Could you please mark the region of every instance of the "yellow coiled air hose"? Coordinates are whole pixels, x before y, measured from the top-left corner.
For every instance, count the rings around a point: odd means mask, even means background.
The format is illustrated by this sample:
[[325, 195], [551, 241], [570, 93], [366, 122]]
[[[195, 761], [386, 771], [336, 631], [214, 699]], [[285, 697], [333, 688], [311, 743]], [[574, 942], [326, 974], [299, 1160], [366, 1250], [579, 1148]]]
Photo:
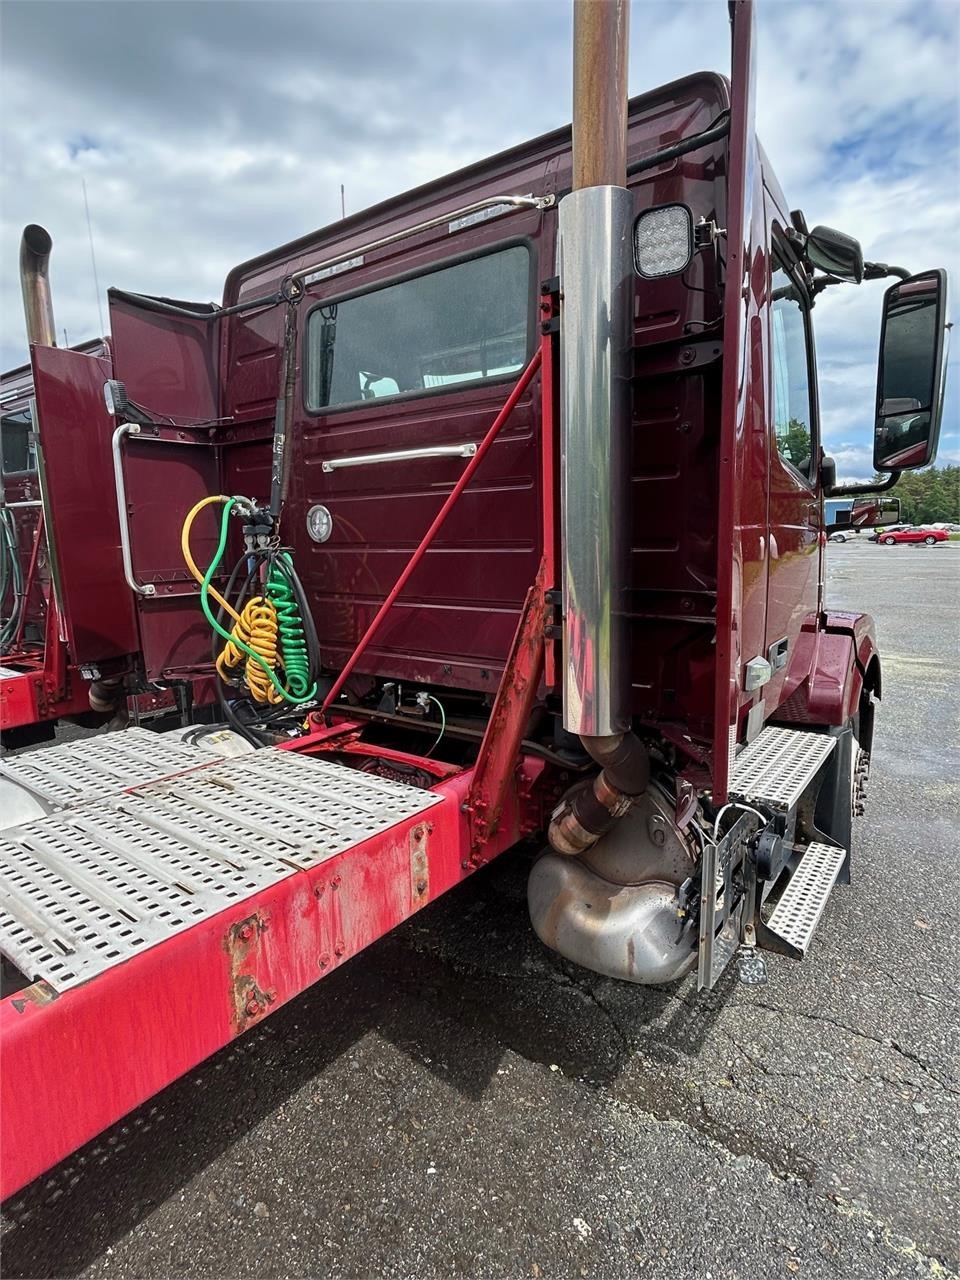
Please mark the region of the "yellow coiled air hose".
[[[273, 668], [279, 663], [277, 610], [265, 597], [257, 597], [247, 602], [232, 629], [231, 636], [240, 641]], [[254, 700], [259, 703], [279, 704], [284, 700], [267, 675], [261, 663], [243, 651], [232, 638], [225, 645], [215, 662], [218, 673], [226, 683], [243, 662], [246, 683]]]

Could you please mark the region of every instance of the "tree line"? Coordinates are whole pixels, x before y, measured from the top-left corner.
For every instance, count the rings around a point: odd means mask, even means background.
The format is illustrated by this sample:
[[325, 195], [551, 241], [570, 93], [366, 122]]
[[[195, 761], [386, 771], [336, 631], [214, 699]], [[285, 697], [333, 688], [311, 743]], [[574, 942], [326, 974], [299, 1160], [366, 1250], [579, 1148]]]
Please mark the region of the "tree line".
[[[901, 520], [906, 523], [917, 524], [940, 522], [960, 523], [960, 464], [941, 467], [930, 467], [920, 470], [903, 473], [889, 496], [899, 498], [901, 507]], [[883, 476], [877, 475], [876, 480], [882, 480]]]

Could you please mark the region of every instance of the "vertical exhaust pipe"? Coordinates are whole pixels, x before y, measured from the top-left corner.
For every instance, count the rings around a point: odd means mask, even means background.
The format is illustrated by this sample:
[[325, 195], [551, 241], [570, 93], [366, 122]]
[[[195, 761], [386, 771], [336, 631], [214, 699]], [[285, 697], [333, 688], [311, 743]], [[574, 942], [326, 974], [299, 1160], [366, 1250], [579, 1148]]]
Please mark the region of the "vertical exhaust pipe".
[[548, 835], [555, 851], [573, 856], [597, 841], [645, 789], [650, 776], [647, 750], [629, 730], [630, 722], [622, 629], [622, 593], [626, 556], [624, 508], [628, 432], [630, 428], [630, 357], [633, 316], [632, 196], [626, 188], [627, 69], [628, 0], [574, 0], [573, 190], [559, 205], [561, 309], [561, 502], [563, 546], [563, 727], [581, 737], [585, 748], [603, 770], [593, 782], [570, 793], [555, 812]]
[[20, 251], [20, 276], [28, 343], [46, 346], [56, 346], [56, 339], [49, 276], [49, 259], [52, 248], [52, 238], [45, 228], [36, 224], [30, 224], [23, 229]]

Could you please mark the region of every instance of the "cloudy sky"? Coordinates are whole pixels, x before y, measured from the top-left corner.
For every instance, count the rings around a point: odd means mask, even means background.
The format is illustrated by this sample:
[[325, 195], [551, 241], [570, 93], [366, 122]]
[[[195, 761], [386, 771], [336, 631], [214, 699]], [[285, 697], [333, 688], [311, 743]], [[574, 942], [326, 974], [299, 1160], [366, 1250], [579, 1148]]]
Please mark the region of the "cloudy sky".
[[[86, 182], [101, 290], [110, 285], [198, 300], [218, 300], [231, 265], [337, 218], [343, 181], [349, 213], [569, 121], [571, 9], [566, 0], [456, 2], [232, 0], [5, 0], [0, 8], [2, 64], [2, 368], [24, 362], [25, 346], [17, 273], [18, 238], [25, 222], [40, 221], [54, 234], [53, 287], [58, 330], [75, 343], [101, 332], [81, 185]], [[792, 208], [859, 237], [867, 257], [918, 269], [945, 265], [960, 288], [958, 239], [960, 8], [959, 0], [760, 0], [759, 13], [758, 125]], [[866, 476], [882, 284], [831, 290], [815, 309], [826, 443], [844, 477]], [[632, 94], [698, 69], [729, 71], [726, 0], [634, 0], [631, 16], [630, 89]], [[960, 347], [954, 342], [940, 461], [960, 461]]]

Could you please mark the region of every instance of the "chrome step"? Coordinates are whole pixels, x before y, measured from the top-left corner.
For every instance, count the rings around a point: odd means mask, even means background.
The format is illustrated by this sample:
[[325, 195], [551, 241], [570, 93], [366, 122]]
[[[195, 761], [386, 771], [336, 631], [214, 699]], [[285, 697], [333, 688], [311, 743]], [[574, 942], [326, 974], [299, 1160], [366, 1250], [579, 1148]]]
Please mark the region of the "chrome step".
[[767, 927], [802, 953], [806, 953], [846, 857], [845, 849], [814, 841], [807, 847], [784, 892], [767, 922]]
[[[72, 778], [76, 758], [65, 772], [61, 755], [53, 785], [38, 788], [68, 807], [9, 829], [0, 840], [0, 951], [32, 981], [43, 979], [61, 993], [299, 871], [316, 866], [444, 800], [435, 793], [285, 750], [267, 748], [236, 759], [212, 761], [185, 747], [188, 772], [175, 743], [163, 743], [162, 735], [148, 734], [156, 781], [132, 788], [119, 763], [106, 764], [100, 752], [100, 797], [77, 801], [75, 792], [86, 788], [81, 774]], [[144, 744], [127, 730], [101, 740], [131, 764]], [[36, 773], [50, 775], [36, 760]]]
[[770, 807], [788, 811], [795, 806], [807, 787], [834, 749], [836, 739], [828, 735], [770, 726], [764, 729], [733, 761], [729, 789], [731, 797], [754, 804], [763, 803]]

